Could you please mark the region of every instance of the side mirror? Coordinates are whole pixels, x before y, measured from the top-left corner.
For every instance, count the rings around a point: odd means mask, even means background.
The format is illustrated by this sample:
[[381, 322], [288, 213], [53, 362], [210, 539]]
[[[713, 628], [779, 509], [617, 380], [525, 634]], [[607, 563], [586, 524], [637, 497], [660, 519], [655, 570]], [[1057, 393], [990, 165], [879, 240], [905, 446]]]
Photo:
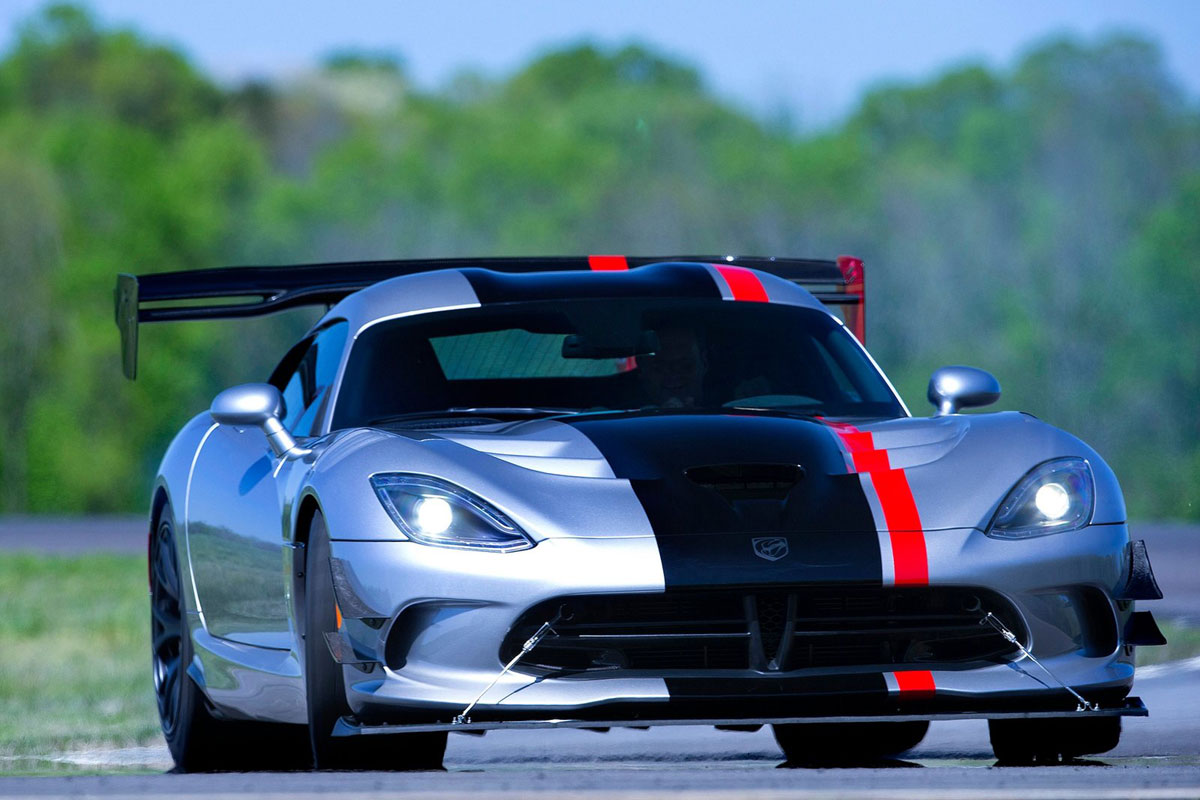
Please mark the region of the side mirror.
[[219, 424], [240, 427], [257, 427], [262, 430], [274, 455], [278, 457], [297, 458], [307, 454], [308, 450], [298, 447], [295, 440], [282, 424], [278, 415], [283, 404], [281, 392], [273, 385], [262, 383], [250, 383], [226, 389], [216, 396], [210, 408], [210, 416]]
[[947, 366], [937, 370], [932, 374], [928, 388], [927, 397], [937, 410], [934, 416], [940, 416], [957, 413], [961, 408], [985, 406], [997, 402], [1001, 393], [1001, 388], [995, 377], [983, 370], [966, 366]]

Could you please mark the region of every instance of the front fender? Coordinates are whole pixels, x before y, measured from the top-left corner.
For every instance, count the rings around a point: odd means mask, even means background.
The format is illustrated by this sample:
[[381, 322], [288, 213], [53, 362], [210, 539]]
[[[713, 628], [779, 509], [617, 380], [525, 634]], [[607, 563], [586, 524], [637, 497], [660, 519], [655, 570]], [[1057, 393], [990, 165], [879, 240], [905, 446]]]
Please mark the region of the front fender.
[[[653, 538], [654, 532], [628, 480], [609, 477], [585, 477], [552, 473], [531, 469], [443, 438], [390, 434], [371, 429], [357, 429], [343, 434], [319, 452], [303, 484], [292, 497], [315, 496], [323, 509], [332, 540], [402, 540], [406, 539], [383, 508], [369, 482], [370, 475], [385, 472], [408, 472], [441, 478], [481, 496], [509, 516], [537, 542], [557, 538]], [[293, 525], [298, 517], [299, 502], [292, 512]]]
[[[955, 416], [953, 424], [962, 428], [957, 443], [934, 460], [907, 466], [905, 473], [920, 514], [923, 528], [929, 530], [969, 527], [986, 529], [1001, 502], [1016, 483], [1033, 468], [1048, 460], [1067, 457], [1083, 458], [1090, 464], [1095, 480], [1095, 509], [1091, 524], [1118, 524], [1126, 521], [1125, 504], [1119, 484], [1111, 468], [1092, 448], [1077, 438], [1029, 415], [1015, 412]], [[904, 466], [904, 437], [906, 430], [930, 424], [932, 420], [906, 419], [882, 424], [872, 428], [879, 446], [888, 448], [894, 466]], [[889, 448], [889, 438], [900, 446]]]

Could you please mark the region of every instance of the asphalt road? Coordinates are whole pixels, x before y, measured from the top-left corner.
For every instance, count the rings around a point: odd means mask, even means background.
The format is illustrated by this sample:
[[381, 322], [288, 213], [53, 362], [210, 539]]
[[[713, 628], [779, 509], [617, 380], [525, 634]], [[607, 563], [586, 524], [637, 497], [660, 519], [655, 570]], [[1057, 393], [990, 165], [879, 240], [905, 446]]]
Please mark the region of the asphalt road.
[[[55, 769], [111, 773], [0, 778], [0, 797], [122, 796], [289, 797], [315, 796], [480, 798], [487, 797], [702, 797], [752, 794], [756, 797], [967, 798], [998, 797], [1200, 797], [1200, 659], [1140, 669], [1134, 690], [1152, 710], [1149, 719], [1126, 719], [1122, 743], [1115, 751], [1085, 763], [1041, 768], [994, 767], [985, 724], [981, 721], [935, 722], [924, 742], [901, 761], [834, 769], [788, 769], [767, 728], [754, 733], [723, 732], [701, 728], [663, 728], [646, 731], [616, 730], [603, 734], [573, 730], [493, 732], [484, 737], [451, 736], [444, 773], [312, 773], [217, 775], [206, 776], [162, 774], [170, 762], [164, 747], [59, 755]], [[140, 517], [97, 521], [0, 518], [0, 550], [17, 548], [54, 552], [112, 551], [143, 552], [144, 520]], [[1166, 600], [1147, 604], [1161, 618], [1200, 621], [1200, 527], [1174, 524], [1134, 524], [1134, 537], [1145, 538]], [[110, 774], [133, 769], [152, 774]]]
[[149, 522], [146, 514], [88, 517], [18, 516], [0, 516], [0, 550], [27, 550], [45, 553], [64, 554], [94, 552], [145, 553]]
[[159, 770], [159, 775], [80, 775], [33, 778], [0, 778], [0, 797], [25, 796], [50, 797], [82, 795], [102, 797], [177, 795], [214, 797], [353, 796], [360, 797], [585, 797], [702, 797], [752, 794], [756, 797], [970, 798], [993, 797], [1200, 797], [1200, 698], [1195, 691], [1200, 677], [1200, 660], [1142, 669], [1135, 690], [1151, 709], [1151, 718], [1126, 720], [1121, 745], [1111, 753], [1076, 764], [1037, 768], [997, 767], [991, 755], [984, 721], [934, 722], [925, 741], [902, 760], [846, 768], [792, 769], [785, 763], [767, 728], [754, 733], [722, 732], [704, 728], [665, 728], [646, 731], [616, 730], [603, 734], [575, 730], [490, 732], [485, 737], [451, 736], [443, 773], [315, 773], [215, 775], [162, 775], [171, 763], [164, 747], [73, 754], [57, 764], [84, 770], [134, 769]]
[[50, 798], [79, 796], [113, 798], [158, 796], [224, 798], [305, 798], [328, 797], [481, 800], [488, 798], [582, 798], [634, 800], [725, 798], [870, 798], [874, 800], [982, 800], [986, 798], [1062, 798], [1195, 798], [1200, 795], [1196, 768], [1137, 765], [1125, 767], [986, 768], [813, 770], [787, 770], [764, 766], [720, 765], [708, 767], [644, 768], [620, 766], [591, 769], [541, 769], [506, 772], [390, 775], [379, 773], [247, 775], [199, 775], [139, 777], [0, 779], [0, 796]]

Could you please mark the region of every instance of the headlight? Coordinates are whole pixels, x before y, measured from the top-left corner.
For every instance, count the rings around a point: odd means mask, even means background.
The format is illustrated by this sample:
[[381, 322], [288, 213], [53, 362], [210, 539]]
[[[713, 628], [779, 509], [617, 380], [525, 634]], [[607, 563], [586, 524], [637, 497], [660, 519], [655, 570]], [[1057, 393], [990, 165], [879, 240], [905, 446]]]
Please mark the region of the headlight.
[[1026, 538], [1075, 530], [1087, 524], [1091, 517], [1094, 505], [1093, 477], [1088, 462], [1077, 458], [1066, 458], [1046, 462], [1033, 469], [1012, 489], [1000, 506], [986, 534], [999, 538]]
[[421, 544], [463, 549], [509, 552], [534, 547], [534, 541], [503, 513], [482, 499], [453, 484], [431, 477], [399, 473], [373, 475], [370, 481], [385, 510], [405, 535]]

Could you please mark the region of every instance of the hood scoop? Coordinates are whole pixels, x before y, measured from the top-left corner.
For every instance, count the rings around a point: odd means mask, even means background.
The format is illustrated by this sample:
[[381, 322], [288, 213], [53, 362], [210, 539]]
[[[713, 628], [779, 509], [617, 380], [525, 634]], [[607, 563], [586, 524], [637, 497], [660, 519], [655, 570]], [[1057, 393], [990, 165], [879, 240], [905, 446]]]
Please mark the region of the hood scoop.
[[451, 417], [420, 420], [403, 423], [402, 427], [411, 430], [437, 430], [480, 426], [497, 424], [499, 421], [493, 418], [481, 417]]
[[805, 475], [804, 467], [794, 464], [750, 463], [695, 466], [685, 469], [684, 473], [688, 480], [695, 484], [715, 492], [731, 503], [746, 500], [768, 500], [783, 501]]

